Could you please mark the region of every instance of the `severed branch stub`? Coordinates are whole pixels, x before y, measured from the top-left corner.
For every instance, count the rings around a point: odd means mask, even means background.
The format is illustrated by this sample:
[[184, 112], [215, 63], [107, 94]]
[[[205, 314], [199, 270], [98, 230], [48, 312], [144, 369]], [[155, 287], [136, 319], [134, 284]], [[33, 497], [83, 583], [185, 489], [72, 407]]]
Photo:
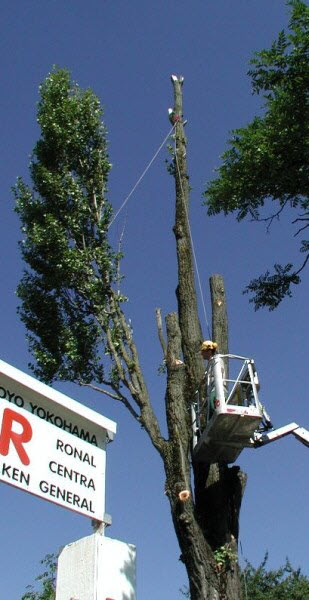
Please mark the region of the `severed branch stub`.
[[187, 121], [183, 122], [182, 105], [182, 97], [181, 88], [183, 84], [184, 78], [185, 77], [181, 76], [171, 75], [171, 79], [174, 87], [175, 103], [174, 108], [169, 108], [168, 111], [170, 121], [174, 126], [178, 123], [182, 123], [182, 125], [185, 125]]
[[161, 309], [157, 307], [156, 312], [156, 319], [159, 339], [163, 353], [164, 359], [166, 359], [167, 349], [167, 345], [164, 337], [163, 330], [162, 320]]

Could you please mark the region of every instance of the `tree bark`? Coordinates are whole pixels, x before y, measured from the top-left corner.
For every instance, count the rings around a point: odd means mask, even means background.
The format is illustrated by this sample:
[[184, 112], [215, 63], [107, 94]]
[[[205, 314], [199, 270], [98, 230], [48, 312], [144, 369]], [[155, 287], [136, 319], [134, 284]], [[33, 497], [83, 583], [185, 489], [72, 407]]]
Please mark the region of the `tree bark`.
[[[122, 401], [147, 432], [153, 445], [161, 455], [166, 475], [165, 490], [169, 500], [173, 523], [181, 551], [181, 558], [187, 569], [191, 600], [241, 600], [240, 583], [237, 561], [238, 520], [245, 479], [237, 466], [230, 468], [224, 465], [195, 464], [192, 445], [191, 407], [204, 375], [205, 367], [200, 351], [202, 332], [199, 320], [194, 276], [191, 235], [189, 221], [189, 188], [186, 158], [186, 140], [182, 115], [182, 78], [172, 77], [176, 105], [173, 110], [175, 147], [173, 162], [170, 169], [174, 176], [176, 192], [176, 211], [174, 231], [176, 242], [178, 266], [178, 286], [176, 292], [179, 311], [166, 316], [167, 345], [163, 335], [160, 311], [157, 310], [157, 326], [167, 371], [167, 385], [165, 398], [168, 439], [163, 439], [150, 399], [140, 365], [136, 347], [129, 327], [112, 291], [110, 295], [111, 318], [114, 325], [121, 333], [116, 349], [110, 329], [106, 331], [109, 350], [114, 359], [119, 378], [124, 388], [130, 392], [133, 401], [131, 405], [119, 387], [116, 399]], [[213, 337], [218, 342], [220, 351], [227, 352], [228, 344], [227, 315], [223, 279], [217, 275], [210, 279], [213, 314]], [[225, 558], [219, 562], [217, 551]], [[194, 477], [194, 486], [190, 485], [192, 472]]]
[[176, 292], [178, 303], [178, 309], [182, 349], [185, 362], [190, 371], [190, 377], [194, 392], [203, 374], [204, 369], [203, 362], [199, 351], [202, 338], [202, 332], [198, 314], [194, 275], [189, 218], [189, 180], [187, 172], [186, 150], [187, 142], [184, 130], [182, 110], [182, 84], [183, 78], [171, 77], [174, 89], [174, 114], [176, 119], [175, 126], [175, 140], [174, 173], [176, 196], [176, 207], [174, 232], [176, 240], [176, 244], [178, 267], [178, 286]]
[[[186, 158], [186, 138], [184, 133], [182, 109], [182, 78], [171, 76], [174, 89], [175, 151], [173, 169], [176, 191], [176, 217], [174, 231], [176, 242], [178, 265], [178, 287], [176, 293], [178, 302], [179, 332], [175, 337], [178, 346], [173, 346], [171, 330], [168, 326], [168, 358], [167, 362], [168, 380], [166, 401], [170, 442], [164, 461], [165, 465], [167, 492], [170, 502], [174, 525], [181, 551], [181, 558], [187, 567], [191, 600], [239, 600], [241, 596], [239, 572], [237, 561], [238, 523], [240, 506], [245, 484], [245, 477], [237, 466], [230, 468], [224, 465], [193, 464], [194, 478], [194, 501], [189, 481], [190, 471], [189, 456], [191, 445], [190, 407], [204, 374], [204, 364], [199, 350], [202, 339], [202, 333], [199, 320], [195, 287], [189, 218], [189, 187]], [[217, 274], [210, 279], [213, 316], [213, 338], [218, 344], [220, 353], [228, 353], [228, 335], [227, 314], [223, 278]], [[185, 503], [180, 501], [179, 493], [181, 488], [190, 491], [190, 497]], [[223, 563], [218, 563], [218, 551], [225, 557]], [[181, 350], [184, 364], [179, 364]], [[170, 358], [171, 354], [179, 359], [174, 362]], [[186, 432], [180, 422], [188, 427]]]
[[222, 275], [214, 275], [209, 278], [212, 310], [212, 332], [213, 340], [217, 342], [219, 354], [228, 354], [229, 350], [228, 343], [228, 321], [226, 299], [224, 281]]
[[190, 397], [190, 377], [187, 367], [181, 359], [181, 333], [178, 321], [178, 315], [174, 313], [167, 316], [166, 320], [167, 336], [168, 340], [166, 364], [167, 368], [166, 411], [169, 436], [169, 441], [164, 453], [164, 463], [166, 478], [166, 486], [165, 491], [170, 503], [172, 518], [181, 551], [180, 559], [185, 563], [189, 578], [191, 600], [211, 599], [219, 600], [217, 575], [211, 549], [206, 541], [195, 514], [195, 506], [192, 494], [190, 479], [190, 458], [191, 424], [190, 412], [188, 408], [188, 394]]

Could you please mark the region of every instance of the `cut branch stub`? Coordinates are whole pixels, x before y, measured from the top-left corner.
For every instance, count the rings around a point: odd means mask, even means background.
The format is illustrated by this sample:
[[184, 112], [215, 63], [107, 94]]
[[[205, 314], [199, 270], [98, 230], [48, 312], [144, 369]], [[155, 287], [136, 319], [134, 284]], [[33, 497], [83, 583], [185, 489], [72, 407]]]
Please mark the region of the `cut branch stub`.
[[228, 321], [226, 303], [226, 297], [225, 293], [224, 280], [221, 275], [214, 275], [210, 277], [210, 287], [212, 311], [212, 334], [213, 340], [217, 342], [219, 354], [228, 354], [229, 350], [228, 345]]
[[162, 320], [161, 309], [157, 307], [156, 312], [156, 316], [158, 335], [159, 339], [163, 353], [164, 360], [165, 358], [166, 360], [167, 349], [167, 345], [164, 336], [163, 331]]

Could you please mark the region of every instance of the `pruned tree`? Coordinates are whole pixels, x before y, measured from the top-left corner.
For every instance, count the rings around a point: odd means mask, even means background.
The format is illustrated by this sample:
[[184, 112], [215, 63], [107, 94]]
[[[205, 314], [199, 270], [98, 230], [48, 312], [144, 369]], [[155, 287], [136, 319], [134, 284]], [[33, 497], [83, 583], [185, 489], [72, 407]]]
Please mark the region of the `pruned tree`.
[[[249, 125], [232, 131], [232, 138], [228, 140], [229, 148], [222, 156], [223, 163], [218, 169], [218, 178], [208, 184], [205, 192], [208, 214], [213, 215], [222, 212], [226, 214], [235, 212], [239, 221], [248, 216], [253, 220], [267, 223], [268, 230], [274, 221], [279, 219], [284, 210], [290, 215], [295, 226], [295, 236], [301, 236], [309, 225], [309, 112], [308, 99], [309, 77], [309, 6], [301, 0], [291, 0], [286, 3], [291, 8], [290, 33], [281, 32], [270, 49], [255, 53], [251, 62], [252, 68], [248, 73], [252, 80], [253, 93], [263, 93], [265, 115], [261, 117], [255, 117]], [[244, 292], [254, 294], [250, 299], [256, 309], [266, 306], [273, 311], [285, 296], [291, 296], [291, 287], [300, 283], [302, 273], [309, 259], [309, 240], [301, 239], [300, 250], [303, 256], [298, 267], [290, 263], [285, 265], [275, 264], [273, 274], [269, 271], [250, 282]]]
[[[186, 156], [186, 140], [182, 115], [182, 78], [173, 76], [174, 106], [171, 117], [174, 125], [174, 149], [170, 169], [175, 181], [176, 205], [174, 230], [178, 262], [177, 311], [166, 316], [166, 336], [163, 332], [160, 310], [157, 317], [167, 376], [165, 401], [168, 436], [163, 436], [152, 404], [131, 326], [125, 315], [125, 298], [117, 293], [120, 255], [113, 251], [108, 242], [108, 229], [112, 212], [106, 196], [107, 179], [110, 166], [106, 145], [106, 133], [101, 121], [102, 112], [98, 100], [90, 90], [83, 91], [71, 82], [69, 74], [62, 70], [54, 70], [41, 86], [38, 113], [41, 137], [34, 149], [30, 170], [33, 187], [29, 187], [21, 179], [17, 182], [15, 193], [23, 230], [22, 255], [29, 268], [25, 273], [17, 291], [21, 301], [20, 315], [28, 331], [30, 346], [36, 360], [35, 373], [48, 383], [58, 379], [75, 382], [89, 387], [124, 405], [131, 415], [144, 429], [163, 462], [165, 473], [165, 488], [183, 561], [187, 570], [192, 600], [239, 600], [241, 592], [237, 555], [238, 520], [245, 479], [238, 467], [192, 463], [192, 438], [191, 405], [204, 373], [203, 361], [199, 351], [202, 335], [198, 314], [189, 226], [189, 189]], [[215, 276], [211, 279], [213, 314], [213, 336], [220, 344], [221, 351], [226, 352], [228, 347], [225, 293], [222, 277]]]

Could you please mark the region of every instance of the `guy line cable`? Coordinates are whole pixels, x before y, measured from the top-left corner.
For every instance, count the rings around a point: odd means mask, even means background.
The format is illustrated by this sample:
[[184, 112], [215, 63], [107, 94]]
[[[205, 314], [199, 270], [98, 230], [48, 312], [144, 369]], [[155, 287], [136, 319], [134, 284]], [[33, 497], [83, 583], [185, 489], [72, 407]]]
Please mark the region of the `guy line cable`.
[[[139, 178], [127, 196], [114, 216], [109, 224], [108, 229], [109, 229], [119, 215], [122, 210], [144, 177], [154, 161], [165, 144], [168, 138], [170, 137], [176, 126], [176, 122], [172, 127], [147, 165]], [[189, 234], [192, 248], [192, 251], [195, 267], [201, 299], [205, 321], [209, 337], [211, 337], [203, 293], [197, 260], [195, 250], [189, 219], [187, 207], [184, 202]], [[175, 141], [175, 159], [178, 171], [180, 183], [182, 194], [184, 200], [184, 195], [182, 183], [177, 156], [176, 139]]]
[[124, 207], [135, 190], [138, 186], [156, 158], [169, 137], [172, 133], [175, 127], [175, 123], [168, 133], [148, 164], [130, 192], [123, 202], [122, 204], [116, 213], [109, 224], [108, 229], [109, 229], [118, 216], [121, 211]]

